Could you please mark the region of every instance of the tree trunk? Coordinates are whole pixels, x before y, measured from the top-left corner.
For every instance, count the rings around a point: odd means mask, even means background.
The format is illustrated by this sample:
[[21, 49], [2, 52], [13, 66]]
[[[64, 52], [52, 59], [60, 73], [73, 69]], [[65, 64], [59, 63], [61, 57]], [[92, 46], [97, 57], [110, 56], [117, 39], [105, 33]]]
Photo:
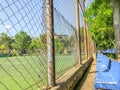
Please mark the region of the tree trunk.
[[115, 33], [115, 37], [116, 45], [115, 43], [116, 49], [116, 57], [119, 62], [120, 60], [120, 0], [113, 0], [113, 4], [114, 14], [113, 18], [114, 16], [114, 27]]

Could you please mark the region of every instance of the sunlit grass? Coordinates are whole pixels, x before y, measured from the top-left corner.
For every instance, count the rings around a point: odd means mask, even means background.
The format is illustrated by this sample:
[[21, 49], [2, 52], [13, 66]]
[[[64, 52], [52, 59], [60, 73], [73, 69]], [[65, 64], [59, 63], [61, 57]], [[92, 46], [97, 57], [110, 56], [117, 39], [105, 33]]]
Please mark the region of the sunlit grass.
[[[31, 89], [36, 90], [39, 88], [44, 86], [47, 85], [47, 62], [46, 57], [34, 56], [26, 56], [24, 57], [20, 56], [16, 57], [18, 58], [14, 57], [7, 57], [9, 58], [4, 57], [0, 58], [0, 90], [20, 90], [24, 89], [31, 90]], [[64, 73], [69, 69], [76, 64], [75, 56], [71, 55], [58, 55], [55, 60], [56, 72], [56, 78], [57, 78]]]

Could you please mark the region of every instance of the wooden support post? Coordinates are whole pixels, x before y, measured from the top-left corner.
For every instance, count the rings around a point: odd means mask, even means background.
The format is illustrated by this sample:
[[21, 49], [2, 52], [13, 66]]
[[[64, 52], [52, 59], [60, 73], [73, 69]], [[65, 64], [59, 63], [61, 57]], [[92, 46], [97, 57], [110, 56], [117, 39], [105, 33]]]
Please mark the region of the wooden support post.
[[54, 28], [53, 19], [53, 0], [46, 0], [46, 21], [47, 35], [47, 49], [48, 57], [47, 55], [48, 59], [48, 83], [49, 87], [51, 87], [55, 86], [55, 60], [54, 45], [54, 37], [53, 32], [54, 34], [54, 30], [53, 26]]
[[[86, 59], [88, 59], [88, 49], [87, 36], [86, 23], [85, 18], [83, 18], [84, 30], [84, 41], [85, 53]], [[83, 15], [85, 13], [85, 9], [84, 0], [82, 0], [82, 7]]]
[[80, 64], [82, 64], [81, 53], [81, 45], [80, 32], [80, 26], [79, 13], [79, 8], [78, 1], [80, 0], [75, 0], [76, 12], [76, 23], [77, 37], [77, 45], [78, 59]]

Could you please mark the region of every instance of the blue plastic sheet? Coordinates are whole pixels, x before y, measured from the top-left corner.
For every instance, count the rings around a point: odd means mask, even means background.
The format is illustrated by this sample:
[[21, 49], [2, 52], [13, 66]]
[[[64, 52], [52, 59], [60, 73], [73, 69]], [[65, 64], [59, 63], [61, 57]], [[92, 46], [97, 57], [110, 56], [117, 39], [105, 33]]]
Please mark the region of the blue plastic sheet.
[[112, 49], [104, 50], [101, 52], [106, 53], [110, 53], [115, 54], [116, 53], [116, 49], [114, 48]]
[[115, 60], [116, 61], [112, 61], [111, 67], [109, 71], [103, 72], [97, 72], [96, 75], [94, 83], [95, 90], [99, 89], [98, 88], [110, 90], [120, 90], [120, 69], [119, 71], [120, 67], [120, 63]]
[[109, 70], [110, 66], [110, 62], [111, 63], [109, 58], [108, 57], [104, 55], [99, 53], [96, 60], [97, 60], [96, 66], [96, 70], [97, 72], [100, 71], [105, 71]]

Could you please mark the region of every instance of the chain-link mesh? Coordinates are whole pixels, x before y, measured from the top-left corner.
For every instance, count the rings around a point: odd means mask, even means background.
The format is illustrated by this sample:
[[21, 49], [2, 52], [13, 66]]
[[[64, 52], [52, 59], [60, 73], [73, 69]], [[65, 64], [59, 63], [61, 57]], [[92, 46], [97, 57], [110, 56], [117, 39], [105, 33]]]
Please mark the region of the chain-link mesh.
[[54, 25], [55, 41], [55, 54], [56, 70], [57, 77], [58, 77], [64, 73], [73, 66], [77, 64], [78, 60], [77, 62], [76, 56], [77, 52], [76, 48], [78, 47], [76, 47], [77, 39], [75, 25], [76, 24], [75, 21], [75, 4], [74, 0], [55, 0], [54, 3]]
[[45, 15], [45, 0], [2, 0], [4, 1], [0, 1], [0, 90], [28, 90], [36, 90], [44, 85], [46, 85], [47, 81], [47, 66], [46, 53], [47, 55], [46, 49], [47, 47], [46, 42]]
[[79, 2], [79, 10], [80, 24], [80, 29], [81, 43], [81, 55], [83, 60], [85, 60], [85, 45], [84, 41], [85, 43], [84, 30], [84, 13], [83, 13], [81, 0]]
[[[4, 1], [0, 1], [0, 90], [37, 90], [37, 89], [47, 85], [47, 72], [48, 74], [47, 67], [47, 44], [46, 17], [46, 4], [45, 0], [2, 0]], [[53, 19], [54, 23], [54, 32], [55, 60], [55, 64], [56, 78], [60, 77], [63, 74], [69, 69], [74, 66], [78, 63], [77, 56], [77, 33], [75, 28], [76, 24], [75, 15], [75, 0], [54, 0], [53, 6], [55, 7], [53, 9], [54, 15]], [[81, 44], [82, 58], [83, 60], [85, 56], [84, 47], [84, 42], [83, 17], [83, 13], [81, 8], [79, 6], [80, 14], [80, 20]]]
[[[95, 48], [94, 44], [95, 45], [93, 40], [92, 39], [90, 35], [90, 33], [88, 25], [86, 21], [86, 18], [84, 16], [85, 10], [87, 5], [88, 7], [91, 3], [91, 0], [90, 1], [82, 2], [85, 0], [80, 0], [79, 3], [79, 9], [80, 23], [81, 38], [81, 47], [82, 51], [81, 49], [82, 52], [81, 53], [83, 58], [82, 59], [84, 60], [89, 58], [85, 58], [87, 57], [91, 57], [95, 51], [94, 48]], [[86, 28], [86, 32], [85, 30]], [[85, 41], [86, 38], [86, 42]], [[86, 52], [85, 50], [86, 48]], [[86, 44], [86, 47], [85, 45]]]

